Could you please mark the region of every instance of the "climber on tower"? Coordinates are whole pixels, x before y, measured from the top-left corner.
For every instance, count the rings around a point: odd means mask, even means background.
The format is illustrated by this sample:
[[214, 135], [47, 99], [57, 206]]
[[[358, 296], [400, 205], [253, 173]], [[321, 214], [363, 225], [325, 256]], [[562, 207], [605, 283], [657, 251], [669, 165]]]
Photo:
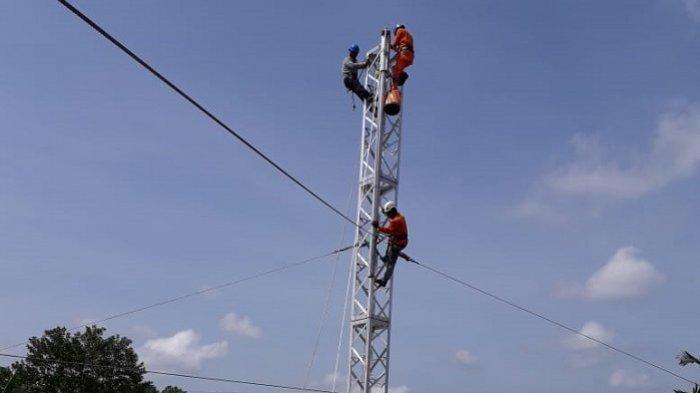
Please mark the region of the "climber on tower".
[[358, 45], [355, 44], [348, 48], [348, 56], [343, 60], [342, 67], [343, 82], [346, 88], [356, 94], [361, 99], [368, 102], [372, 95], [360, 82], [358, 78], [358, 70], [367, 68], [373, 59], [370, 57], [363, 61], [358, 61], [357, 56], [360, 50]]
[[380, 287], [384, 287], [392, 277], [396, 262], [401, 252], [408, 245], [408, 232], [405, 218], [397, 211], [395, 202], [389, 201], [383, 206], [383, 212], [389, 219], [387, 226], [379, 226], [379, 221], [373, 221], [372, 226], [380, 233], [388, 234], [389, 238], [385, 255], [381, 258], [387, 267], [383, 278], [375, 281]]
[[392, 69], [392, 89], [396, 89], [398, 86], [402, 86], [408, 77], [408, 74], [403, 70], [413, 64], [414, 56], [413, 37], [405, 27], [403, 24], [398, 24], [394, 30], [394, 36], [391, 47], [397, 53], [394, 65]]

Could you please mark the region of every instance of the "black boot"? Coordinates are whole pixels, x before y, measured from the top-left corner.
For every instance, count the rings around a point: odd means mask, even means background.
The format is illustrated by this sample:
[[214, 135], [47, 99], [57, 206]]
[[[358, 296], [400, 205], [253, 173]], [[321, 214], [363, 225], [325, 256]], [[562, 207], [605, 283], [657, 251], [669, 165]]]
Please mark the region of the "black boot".
[[406, 72], [402, 72], [402, 73], [398, 78], [397, 85], [399, 86], [403, 86], [409, 76]]

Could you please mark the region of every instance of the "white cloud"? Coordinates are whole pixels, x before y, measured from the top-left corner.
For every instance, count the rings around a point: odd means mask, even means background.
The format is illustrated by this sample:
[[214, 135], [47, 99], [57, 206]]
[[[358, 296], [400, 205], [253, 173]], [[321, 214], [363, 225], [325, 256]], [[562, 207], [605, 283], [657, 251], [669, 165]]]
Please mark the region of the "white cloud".
[[344, 383], [345, 379], [340, 373], [331, 373], [333, 372], [327, 374], [320, 379], [312, 379], [310, 383], [306, 386], [314, 387], [320, 389], [324, 389], [335, 390], [333, 385], [335, 379], [335, 388]]
[[[612, 341], [614, 334], [612, 330], [606, 328], [601, 324], [595, 321], [590, 321], [585, 323], [579, 331], [582, 334], [596, 339], [600, 341], [608, 343]], [[577, 334], [570, 334], [564, 341], [565, 346], [576, 351], [586, 350], [596, 348], [599, 344], [587, 338]], [[589, 359], [582, 359], [588, 362]]]
[[610, 375], [609, 380], [609, 385], [613, 387], [630, 388], [635, 389], [649, 385], [650, 381], [650, 377], [646, 374], [642, 373], [632, 372], [625, 370], [620, 369], [615, 371]]
[[625, 247], [617, 250], [607, 263], [592, 275], [583, 286], [577, 283], [559, 284], [556, 292], [563, 297], [578, 297], [596, 301], [607, 300], [616, 300], [637, 298], [646, 295], [654, 288], [664, 282], [665, 278], [651, 263], [638, 256], [638, 250], [632, 247]]
[[613, 256], [608, 263], [590, 277], [586, 283], [586, 296], [594, 300], [635, 298], [647, 294], [651, 289], [664, 281], [663, 275], [656, 270], [651, 263], [638, 257], [638, 251], [630, 246], [618, 250]]
[[[389, 393], [408, 393], [410, 390], [407, 386], [403, 385], [395, 387], [389, 387], [388, 392]], [[384, 393], [384, 389], [377, 387], [376, 387], [372, 389], [372, 393]]]
[[596, 138], [580, 135], [575, 136], [572, 141], [575, 151], [574, 160], [563, 168], [549, 175], [545, 182], [555, 191], [566, 194], [628, 198], [638, 197], [674, 181], [694, 175], [700, 162], [700, 105], [692, 105], [681, 110], [665, 113], [658, 122], [649, 152], [638, 153], [635, 158], [626, 160], [618, 156], [607, 154], [605, 149]]
[[545, 202], [544, 198], [538, 198], [530, 197], [519, 204], [515, 207], [514, 212], [515, 216], [521, 218], [526, 218], [535, 217], [543, 221], [557, 223], [562, 223], [566, 221], [564, 215], [554, 207], [551, 203]]
[[700, 0], [682, 0], [686, 10], [690, 18], [697, 22], [700, 22]]
[[459, 362], [466, 365], [473, 365], [477, 363], [478, 362], [478, 358], [470, 352], [467, 350], [461, 349], [455, 352], [455, 359]]
[[[389, 393], [408, 393], [410, 390], [407, 386], [403, 385], [395, 387], [389, 387], [388, 392]], [[383, 389], [379, 387], [376, 387], [372, 389], [372, 393], [384, 393]]]
[[[573, 148], [572, 158], [565, 164], [542, 177], [533, 193], [517, 206], [515, 210], [517, 216], [539, 218], [548, 221], [560, 221], [565, 212], [580, 205], [580, 199], [571, 199], [576, 197], [583, 198], [597, 206], [610, 200], [638, 198], [659, 189], [673, 182], [694, 176], [700, 166], [700, 103], [678, 107], [663, 114], [659, 118], [648, 148], [641, 149], [631, 142], [612, 150], [603, 145], [595, 135], [576, 134], [570, 142]], [[700, 10], [700, 0], [693, 2]]]
[[199, 345], [200, 337], [194, 330], [185, 330], [168, 337], [148, 340], [138, 351], [141, 358], [149, 367], [176, 367], [189, 370], [195, 370], [200, 368], [203, 360], [218, 358], [224, 356], [228, 350], [228, 344], [226, 341], [203, 345]]
[[330, 373], [325, 376], [324, 376], [323, 380], [321, 384], [315, 384], [317, 385], [321, 385], [325, 387], [325, 386], [332, 387], [335, 381], [336, 386], [339, 382], [340, 382], [342, 377], [339, 373]]
[[262, 336], [262, 333], [261, 329], [254, 325], [248, 316], [239, 316], [232, 312], [225, 315], [220, 321], [220, 327], [225, 331], [234, 334], [252, 338], [258, 338]]

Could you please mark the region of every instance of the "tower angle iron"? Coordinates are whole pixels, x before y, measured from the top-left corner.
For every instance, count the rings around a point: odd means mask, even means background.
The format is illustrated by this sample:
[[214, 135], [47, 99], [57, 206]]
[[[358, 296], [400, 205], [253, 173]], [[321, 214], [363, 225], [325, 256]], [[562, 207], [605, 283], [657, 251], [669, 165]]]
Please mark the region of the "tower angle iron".
[[357, 214], [356, 244], [363, 245], [354, 249], [353, 257], [354, 275], [351, 310], [347, 393], [387, 393], [389, 377], [393, 279], [383, 288], [376, 287], [372, 277], [382, 277], [385, 268], [378, 251], [379, 241], [376, 231], [372, 231], [371, 222], [380, 219], [381, 206], [389, 200], [397, 201], [398, 195], [402, 122], [402, 110], [397, 116], [389, 116], [384, 113], [384, 98], [391, 85], [390, 68], [391, 64], [390, 51], [391, 31], [385, 28], [381, 33], [380, 44], [366, 53], [376, 55], [375, 59], [366, 71], [364, 81], [366, 88], [374, 92], [374, 108], [365, 103], [363, 109]]

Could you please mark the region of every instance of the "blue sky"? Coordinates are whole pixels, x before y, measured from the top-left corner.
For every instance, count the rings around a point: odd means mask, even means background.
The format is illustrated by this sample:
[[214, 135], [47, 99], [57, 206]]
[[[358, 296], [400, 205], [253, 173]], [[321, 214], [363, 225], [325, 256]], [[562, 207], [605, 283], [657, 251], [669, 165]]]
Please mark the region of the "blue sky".
[[[340, 82], [339, 65], [348, 45], [373, 46], [382, 27], [404, 22], [415, 35], [417, 55], [406, 90], [400, 208], [409, 220], [412, 256], [696, 379], [699, 371], [678, 369], [674, 357], [681, 349], [698, 350], [696, 309], [700, 276], [698, 236], [700, 141], [700, 4], [695, 0], [648, 1], [414, 2], [76, 2], [76, 5], [296, 175], [342, 209], [352, 205], [361, 120]], [[71, 325], [322, 253], [340, 245], [344, 223], [279, 175], [55, 2], [1, 2], [0, 8], [0, 264], [2, 268], [0, 345], [13, 344], [54, 325]], [[398, 266], [392, 339], [392, 392], [481, 391], [658, 392], [684, 386], [674, 378], [574, 339], [561, 331], [407, 265]], [[108, 332], [131, 336], [148, 367], [302, 385], [334, 263], [333, 259], [107, 323]], [[315, 386], [328, 387], [323, 380], [332, 372], [349, 255], [340, 257], [329, 317], [311, 377]], [[230, 390], [218, 384], [157, 378], [159, 384], [175, 383], [192, 390]]]

